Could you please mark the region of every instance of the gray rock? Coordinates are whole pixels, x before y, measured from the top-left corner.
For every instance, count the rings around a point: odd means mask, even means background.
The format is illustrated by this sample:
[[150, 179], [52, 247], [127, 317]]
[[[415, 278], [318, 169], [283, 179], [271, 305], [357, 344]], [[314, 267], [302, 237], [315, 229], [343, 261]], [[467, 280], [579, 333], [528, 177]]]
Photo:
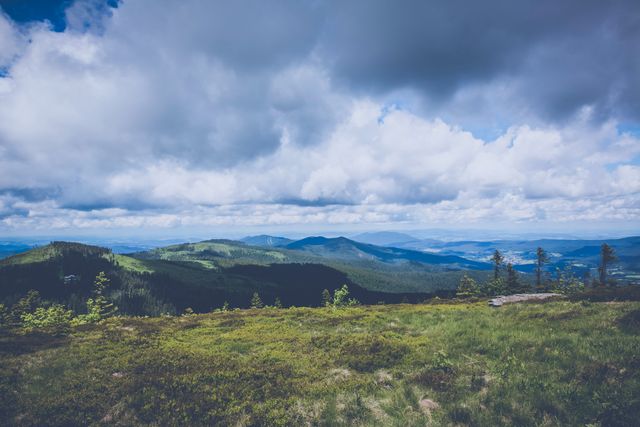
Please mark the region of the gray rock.
[[562, 294], [554, 293], [537, 293], [533, 294], [517, 294], [505, 296], [498, 296], [490, 300], [489, 301], [489, 306], [495, 307], [499, 307], [505, 304], [511, 303], [515, 303], [525, 301], [539, 301], [555, 297], [562, 297]]

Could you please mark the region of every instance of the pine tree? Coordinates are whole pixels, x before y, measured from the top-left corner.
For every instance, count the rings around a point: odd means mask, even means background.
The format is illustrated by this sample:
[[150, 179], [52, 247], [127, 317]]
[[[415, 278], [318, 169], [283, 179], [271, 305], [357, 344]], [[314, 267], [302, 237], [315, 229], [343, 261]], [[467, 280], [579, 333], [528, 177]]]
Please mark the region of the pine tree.
[[330, 291], [328, 289], [324, 289], [322, 292], [322, 297], [321, 302], [322, 306], [326, 307], [332, 305], [332, 299]]
[[542, 247], [538, 247], [536, 251], [536, 289], [541, 292], [543, 289], [542, 281], [542, 277], [543, 267], [549, 260], [548, 256], [546, 252]]
[[279, 297], [276, 297], [274, 303], [274, 307], [279, 309], [283, 308], [282, 302], [281, 301]]
[[617, 259], [614, 249], [610, 247], [607, 243], [603, 243], [601, 247], [601, 258], [600, 265], [598, 269], [600, 278], [600, 285], [604, 287], [607, 283], [607, 269], [609, 264]]
[[507, 273], [506, 288], [508, 294], [514, 294], [520, 292], [520, 285], [517, 271], [513, 267], [512, 263], [508, 263], [506, 269]]
[[459, 283], [456, 293], [457, 296], [462, 297], [469, 297], [476, 296], [480, 294], [480, 289], [477, 283], [474, 279], [470, 277], [466, 274], [464, 274]]
[[108, 300], [104, 294], [110, 284], [110, 280], [102, 270], [96, 277], [94, 283], [94, 291], [93, 289], [94, 298], [89, 298], [87, 301], [88, 312], [91, 320], [96, 321], [115, 315], [117, 308], [113, 303]]
[[254, 292], [252, 298], [251, 297], [250, 307], [259, 309], [264, 307], [264, 305], [258, 293], [259, 292]]
[[503, 295], [506, 293], [506, 285], [505, 281], [502, 277], [498, 277], [489, 281], [485, 283], [481, 291], [486, 295], [492, 296]]
[[492, 257], [492, 260], [494, 264], [494, 280], [497, 280], [499, 277], [501, 266], [504, 262], [504, 258], [500, 251], [496, 249]]
[[23, 315], [34, 312], [42, 303], [39, 292], [35, 290], [29, 290], [26, 296], [20, 299], [17, 303], [13, 305], [11, 310], [7, 317], [7, 323], [11, 325], [20, 325], [22, 322]]

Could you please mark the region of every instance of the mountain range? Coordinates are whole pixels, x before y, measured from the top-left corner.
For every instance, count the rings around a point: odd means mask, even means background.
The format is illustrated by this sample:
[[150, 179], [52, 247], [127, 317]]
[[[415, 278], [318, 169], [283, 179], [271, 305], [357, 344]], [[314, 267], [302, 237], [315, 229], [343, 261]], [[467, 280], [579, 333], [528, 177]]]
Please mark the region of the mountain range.
[[[331, 238], [316, 236], [295, 240], [268, 235], [247, 237], [241, 241], [227, 240], [209, 240], [193, 243], [180, 243], [127, 254], [118, 254], [108, 248], [69, 242], [52, 242], [0, 260], [0, 303], [12, 304], [30, 289], [38, 290], [45, 299], [62, 302], [81, 312], [85, 300], [90, 296], [94, 277], [101, 271], [105, 271], [112, 282], [110, 295], [123, 313], [148, 315], [180, 312], [188, 307], [198, 311], [207, 311], [222, 306], [225, 301], [236, 307], [246, 307], [253, 293], [257, 291], [268, 305], [278, 298], [285, 306], [298, 305], [314, 306], [320, 304], [322, 289], [333, 291], [344, 284], [348, 284], [353, 296], [365, 303], [419, 301], [437, 295], [452, 295], [464, 273], [482, 282], [491, 276], [492, 265], [487, 260], [496, 248], [504, 252], [508, 260], [514, 261], [523, 281], [530, 281], [533, 255], [536, 247], [543, 246], [551, 256], [548, 272], [569, 265], [579, 273], [597, 268], [600, 241], [548, 240], [530, 241], [460, 242], [412, 239], [394, 232], [380, 235], [359, 235], [360, 240], [387, 242], [401, 238], [404, 242], [395, 241], [400, 247], [373, 244], [341, 237]], [[618, 262], [611, 267], [611, 274], [621, 283], [638, 283], [640, 268], [640, 237], [630, 237], [608, 241], [618, 254]]]

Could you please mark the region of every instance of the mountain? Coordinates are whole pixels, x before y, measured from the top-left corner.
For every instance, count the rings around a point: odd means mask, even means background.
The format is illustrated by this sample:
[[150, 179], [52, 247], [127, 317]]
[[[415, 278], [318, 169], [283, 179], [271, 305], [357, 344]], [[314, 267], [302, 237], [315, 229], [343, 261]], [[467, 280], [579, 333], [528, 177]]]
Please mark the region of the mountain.
[[380, 232], [372, 232], [362, 233], [352, 237], [351, 239], [359, 242], [382, 246], [397, 246], [401, 244], [405, 244], [409, 242], [418, 241], [419, 239], [405, 233], [386, 231], [382, 231]]
[[285, 246], [285, 248], [298, 251], [302, 251], [326, 258], [345, 260], [366, 260], [390, 263], [414, 262], [436, 266], [445, 266], [452, 269], [466, 269], [487, 270], [492, 267], [487, 263], [469, 260], [458, 256], [448, 255], [440, 255], [398, 248], [378, 246], [354, 241], [343, 237], [329, 238], [317, 236], [319, 237], [310, 237], [293, 242]]
[[294, 241], [288, 238], [266, 235], [258, 235], [256, 236], [248, 236], [241, 239], [240, 241], [245, 243], [249, 245], [257, 246], [270, 247], [278, 247], [285, 246]]
[[406, 269], [406, 275], [397, 275], [402, 271], [380, 266], [371, 268], [343, 262], [331, 262], [303, 252], [249, 246], [240, 242], [221, 240], [213, 240], [175, 245], [129, 255], [115, 254], [110, 249], [68, 242], [55, 242], [0, 261], [0, 303], [11, 305], [31, 289], [39, 291], [44, 299], [63, 303], [80, 313], [86, 308], [86, 301], [91, 295], [94, 277], [103, 270], [110, 279], [109, 296], [124, 314], [141, 315], [158, 315], [164, 313], [178, 313], [189, 307], [198, 312], [205, 312], [221, 306], [226, 300], [234, 307], [247, 307], [253, 293], [258, 292], [265, 303], [270, 304], [278, 297], [285, 306], [318, 306], [323, 289], [335, 290], [345, 284], [349, 286], [352, 296], [367, 304], [374, 304], [378, 302], [420, 301], [441, 291], [446, 295], [459, 281], [458, 272], [451, 275], [438, 273], [431, 276], [429, 271], [413, 268]]

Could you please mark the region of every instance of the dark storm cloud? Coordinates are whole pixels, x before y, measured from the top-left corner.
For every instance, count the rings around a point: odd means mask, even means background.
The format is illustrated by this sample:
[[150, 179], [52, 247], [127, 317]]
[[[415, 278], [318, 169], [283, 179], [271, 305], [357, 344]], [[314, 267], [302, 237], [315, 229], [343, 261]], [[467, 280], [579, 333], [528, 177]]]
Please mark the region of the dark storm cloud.
[[545, 118], [564, 118], [585, 105], [592, 105], [607, 117], [627, 116], [640, 119], [638, 104], [640, 85], [640, 3], [634, 0], [607, 1], [589, 0], [549, 1], [516, 1], [494, 0], [478, 2], [456, 0], [444, 2], [365, 0], [333, 3], [331, 20], [325, 28], [322, 51], [334, 66], [335, 73], [350, 87], [358, 87], [365, 91], [385, 92], [399, 88], [415, 88], [431, 102], [445, 102], [452, 94], [468, 85], [500, 79], [514, 79], [519, 86], [517, 94], [520, 100], [533, 100], [533, 112]]

